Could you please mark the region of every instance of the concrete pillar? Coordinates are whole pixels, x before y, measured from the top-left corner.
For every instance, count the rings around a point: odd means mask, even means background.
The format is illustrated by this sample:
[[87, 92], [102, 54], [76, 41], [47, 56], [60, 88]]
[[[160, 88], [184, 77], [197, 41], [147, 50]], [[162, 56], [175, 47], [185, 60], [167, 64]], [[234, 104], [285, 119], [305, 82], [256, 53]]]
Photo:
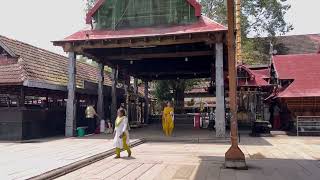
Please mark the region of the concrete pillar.
[[73, 52], [69, 52], [68, 71], [68, 79], [69, 77], [68, 84], [68, 97], [66, 111], [66, 120], [65, 135], [66, 137], [70, 137], [75, 136], [76, 124], [76, 100], [75, 96], [76, 84], [76, 54]]
[[98, 97], [97, 108], [97, 112], [100, 118], [105, 119], [104, 106], [104, 93], [103, 95], [104, 89], [104, 65], [101, 63], [99, 63], [98, 66], [98, 75], [97, 73], [98, 81]]
[[144, 112], [144, 120], [145, 124], [149, 124], [149, 100], [148, 93], [149, 95], [148, 88], [148, 81], [144, 81], [144, 90], [145, 98], [144, 96], [145, 101]]
[[215, 115], [216, 119], [215, 122], [216, 136], [219, 137], [225, 137], [226, 130], [225, 129], [225, 101], [224, 84], [224, 80], [223, 61], [223, 44], [221, 43], [217, 43], [216, 46], [216, 67], [215, 65], [216, 71], [216, 78], [215, 76], [216, 82], [216, 108]]
[[112, 68], [111, 78], [112, 82], [111, 96], [112, 100], [111, 105], [111, 122], [113, 122], [114, 123], [117, 116], [117, 87], [116, 89], [117, 83], [117, 70], [114, 68]]

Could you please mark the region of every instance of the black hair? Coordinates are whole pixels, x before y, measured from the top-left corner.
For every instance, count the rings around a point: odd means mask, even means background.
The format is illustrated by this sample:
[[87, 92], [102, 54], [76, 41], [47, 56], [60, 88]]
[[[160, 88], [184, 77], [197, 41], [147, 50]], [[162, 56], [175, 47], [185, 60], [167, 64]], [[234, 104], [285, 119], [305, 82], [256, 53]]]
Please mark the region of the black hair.
[[126, 111], [122, 108], [120, 108], [119, 111], [124, 117], [126, 115]]

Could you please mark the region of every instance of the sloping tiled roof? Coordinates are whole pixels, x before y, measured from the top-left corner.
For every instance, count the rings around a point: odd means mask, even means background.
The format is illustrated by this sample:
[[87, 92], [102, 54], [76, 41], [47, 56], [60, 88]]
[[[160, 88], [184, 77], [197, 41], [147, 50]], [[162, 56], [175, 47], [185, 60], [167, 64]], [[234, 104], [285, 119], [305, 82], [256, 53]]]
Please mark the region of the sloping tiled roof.
[[293, 80], [293, 82], [285, 89], [278, 94], [278, 97], [320, 97], [320, 81], [318, 80], [320, 76], [320, 54], [302, 54], [298, 55], [289, 55], [273, 56], [273, 64], [279, 79], [282, 80]]
[[[39, 48], [33, 46], [25, 43], [2, 36], [0, 36], [0, 42], [9, 49], [17, 55], [18, 60], [16, 63], [7, 65], [0, 65], [0, 84], [22, 84], [28, 81], [62, 86], [66, 86], [68, 81], [68, 58], [64, 56], [56, 54], [46, 50]], [[90, 82], [97, 83], [97, 68], [87, 64], [79, 62], [77, 62], [77, 71], [76, 80], [78, 88], [83, 88], [85, 80]], [[105, 85], [111, 85], [109, 74], [105, 73]]]
[[89, 39], [92, 40], [98, 40], [119, 39], [126, 38], [143, 37], [158, 36], [175, 35], [195, 33], [214, 32], [226, 31], [227, 28], [220, 24], [206, 17], [201, 16], [198, 21], [192, 24], [183, 25], [179, 25], [166, 27], [162, 26], [158, 27], [147, 27], [139, 28], [123, 29], [115, 31], [111, 30], [82, 30], [75, 33], [61, 41], [55, 41], [56, 43], [59, 42], [85, 41]]
[[210, 81], [208, 80], [206, 81], [200, 81], [196, 86], [191, 89], [192, 90], [185, 91], [186, 94], [194, 94], [203, 93], [207, 93], [208, 91], [209, 86], [210, 88]]
[[266, 86], [270, 86], [270, 84], [265, 80], [270, 78], [270, 72], [268, 67], [266, 68], [255, 69], [251, 69], [248, 67], [244, 65], [240, 65], [239, 64], [238, 69], [243, 69], [248, 72], [249, 75], [251, 76], [249, 80], [246, 81], [242, 79], [239, 79], [238, 84], [238, 86], [250, 86], [259, 87]]
[[320, 34], [308, 34], [306, 35], [298, 35], [284, 36], [276, 37], [276, 44], [282, 44], [286, 50], [285, 54], [303, 54], [316, 53], [319, 51], [320, 41]]
[[[20, 64], [12, 64], [4, 65], [0, 65], [0, 84], [10, 85], [15, 84], [22, 84], [25, 78], [25, 75], [23, 65], [19, 63]], [[1, 58], [0, 60], [1, 62]]]

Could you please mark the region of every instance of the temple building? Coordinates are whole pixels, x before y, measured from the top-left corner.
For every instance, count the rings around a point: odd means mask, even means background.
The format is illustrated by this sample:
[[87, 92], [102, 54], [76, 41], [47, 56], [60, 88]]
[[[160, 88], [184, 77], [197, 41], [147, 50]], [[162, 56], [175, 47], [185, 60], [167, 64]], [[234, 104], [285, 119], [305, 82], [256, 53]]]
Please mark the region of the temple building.
[[[28, 44], [2, 36], [0, 36], [0, 140], [19, 140], [46, 137], [48, 136], [63, 135], [65, 132], [66, 104], [67, 94], [68, 72], [68, 58]], [[77, 65], [75, 102], [77, 118], [77, 126], [86, 126], [87, 123], [84, 118], [84, 110], [89, 103], [97, 103], [98, 68], [80, 61]], [[104, 70], [104, 87], [103, 96], [107, 103], [111, 101], [111, 86], [110, 73]], [[124, 101], [123, 89], [119, 88], [117, 96], [119, 103]], [[110, 104], [106, 103], [103, 111], [106, 117], [110, 117]]]

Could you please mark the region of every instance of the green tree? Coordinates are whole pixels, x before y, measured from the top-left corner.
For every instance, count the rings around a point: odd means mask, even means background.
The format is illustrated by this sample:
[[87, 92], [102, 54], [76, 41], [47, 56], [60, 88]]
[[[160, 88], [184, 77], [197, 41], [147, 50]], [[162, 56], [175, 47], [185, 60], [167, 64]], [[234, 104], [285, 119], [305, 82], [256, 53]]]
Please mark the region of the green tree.
[[96, 0], [84, 0], [86, 4], [85, 8], [85, 12], [87, 12], [92, 8], [95, 3]]
[[[264, 60], [268, 59], [269, 50], [265, 48], [270, 44], [264, 41], [274, 41], [274, 37], [278, 35], [282, 35], [292, 30], [293, 29], [292, 25], [285, 21], [284, 17], [286, 13], [291, 7], [287, 2], [287, 0], [241, 0], [242, 5], [241, 14], [241, 24], [242, 38], [243, 54], [243, 58], [246, 62], [250, 64], [259, 63]], [[226, 25], [227, 21], [226, 0], [201, 0], [203, 7], [203, 13], [210, 18], [222, 24]], [[247, 37], [259, 37], [261, 36], [265, 36], [270, 38], [256, 38], [252, 39]]]
[[160, 80], [155, 82], [155, 89], [154, 94], [157, 99], [160, 103], [162, 103], [166, 101], [172, 101], [173, 99], [175, 109], [175, 113], [183, 113], [184, 111], [184, 105], [185, 91], [188, 90], [192, 89], [194, 86], [198, 84], [199, 80], [200, 79], [195, 79], [193, 80]]

